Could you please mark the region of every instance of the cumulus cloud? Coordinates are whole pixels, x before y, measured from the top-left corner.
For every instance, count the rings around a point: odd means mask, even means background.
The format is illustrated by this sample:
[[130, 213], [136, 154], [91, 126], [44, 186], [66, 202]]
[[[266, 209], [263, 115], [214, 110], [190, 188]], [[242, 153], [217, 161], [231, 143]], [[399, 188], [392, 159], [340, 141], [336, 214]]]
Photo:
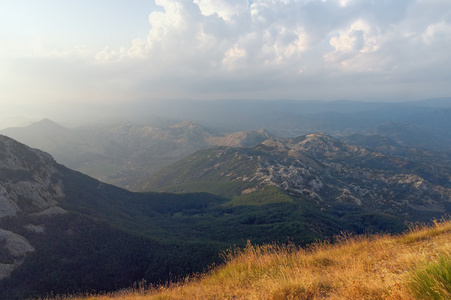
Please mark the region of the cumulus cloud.
[[[133, 45], [128, 51], [108, 51], [102, 51], [98, 59], [119, 60], [133, 57], [137, 53], [143, 57], [145, 52], [148, 59], [157, 57], [160, 62], [162, 58], [167, 64], [176, 63], [191, 64], [194, 60], [196, 69], [200, 57], [203, 62], [210, 62], [210, 66], [216, 69], [223, 67], [230, 67], [232, 60], [238, 63], [257, 64], [282, 63], [286, 59], [296, 56], [306, 50], [309, 43], [309, 36], [300, 20], [293, 16], [287, 19], [286, 14], [293, 8], [287, 7], [292, 4], [299, 8], [299, 3], [256, 1], [252, 3], [245, 1], [214, 1], [206, 0], [184, 1], [157, 0], [156, 2], [164, 10], [152, 12], [149, 17], [149, 21], [151, 28], [145, 44], [141, 40]], [[247, 59], [238, 61], [232, 58], [239, 56]]]
[[229, 1], [219, 0], [194, 0], [193, 2], [198, 5], [203, 15], [209, 16], [210, 15], [216, 15], [221, 18], [226, 22], [233, 21], [234, 17], [244, 12], [248, 9], [249, 5], [248, 0], [233, 0]]
[[[412, 11], [414, 6], [424, 5], [424, 3], [415, 4], [410, 1], [377, 1], [339, 0], [298, 1], [290, 0], [256, 1], [250, 2], [242, 0], [228, 1], [196, 0], [157, 0], [156, 4], [162, 7], [162, 11], [152, 12], [149, 17], [150, 31], [146, 41], [139, 39], [126, 51], [110, 51], [111, 55], [103, 58], [112, 59], [139, 57], [163, 61], [168, 64], [179, 63], [197, 68], [197, 64], [209, 62], [209, 66], [217, 70], [235, 63], [241, 65], [245, 63], [250, 66], [261, 65], [283, 66], [296, 64], [298, 69], [304, 65], [303, 52], [319, 52], [326, 58], [340, 53], [367, 53], [379, 51], [381, 47], [392, 47], [399, 39], [399, 35], [408, 34], [410, 30], [419, 35], [418, 28], [405, 28], [406, 18], [418, 18], [414, 14], [408, 15]], [[430, 43], [441, 35], [441, 39], [449, 37], [449, 21], [444, 18], [438, 22], [430, 16], [433, 22], [421, 29], [423, 42]], [[320, 60], [316, 62], [319, 67], [326, 62]], [[442, 2], [442, 6], [450, 7]], [[402, 29], [406, 32], [396, 32]]]
[[[370, 92], [384, 98], [397, 95], [396, 86], [408, 86], [408, 82], [415, 82], [408, 97], [421, 98], [420, 88], [426, 93], [440, 87], [441, 96], [449, 95], [449, 89], [444, 83], [451, 77], [446, 62], [450, 61], [449, 47], [451, 43], [451, 2], [442, 0], [397, 1], [339, 0], [154, 0], [159, 9], [149, 13], [149, 31], [147, 37], [131, 38], [130, 44], [117, 49], [105, 48], [91, 55], [91, 61], [84, 55], [87, 70], [93, 69], [98, 79], [88, 75], [93, 86], [105, 87], [114, 86], [124, 88], [124, 94], [159, 97], [226, 98], [235, 97], [298, 98], [335, 99], [339, 98], [362, 99]], [[432, 82], [426, 74], [437, 74]]]

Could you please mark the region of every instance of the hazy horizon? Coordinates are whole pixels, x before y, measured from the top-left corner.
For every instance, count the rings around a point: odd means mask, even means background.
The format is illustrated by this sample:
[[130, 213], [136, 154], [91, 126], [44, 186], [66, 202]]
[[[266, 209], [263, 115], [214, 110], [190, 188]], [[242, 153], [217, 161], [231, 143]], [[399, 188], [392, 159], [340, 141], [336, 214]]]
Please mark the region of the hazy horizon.
[[95, 1], [65, 2], [50, 0], [36, 2], [0, 0], [0, 64], [0, 87], [2, 91], [0, 120], [13, 116], [61, 118], [92, 118], [96, 115], [117, 116], [127, 107], [142, 107], [142, 103], [160, 103], [175, 99], [210, 100], [239, 99], [269, 100], [280, 99], [332, 101], [340, 99], [369, 102], [402, 102], [451, 96], [451, 70], [449, 66], [451, 59], [451, 2], [435, 0], [431, 1], [304, 0], [275, 1], [213, 0]]
[[407, 113], [419, 108], [424, 112], [434, 110], [451, 110], [451, 97], [440, 98], [393, 102], [387, 101], [372, 101], [328, 100], [299, 100], [285, 99], [267, 100], [245, 99], [210, 100], [174, 99], [163, 101], [143, 101], [131, 103], [120, 103], [111, 108], [99, 103], [90, 104], [87, 108], [85, 103], [73, 104], [70, 108], [45, 108], [41, 111], [37, 110], [9, 115], [0, 113], [0, 130], [10, 127], [23, 127], [48, 119], [66, 127], [72, 128], [87, 125], [129, 122], [140, 123], [157, 122], [172, 122], [193, 121], [207, 124], [219, 117], [226, 119], [233, 116], [237, 118], [254, 118], [258, 116], [263, 117], [271, 111], [277, 114], [308, 116], [327, 113], [340, 114], [352, 114], [374, 111], [399, 114], [403, 109]]

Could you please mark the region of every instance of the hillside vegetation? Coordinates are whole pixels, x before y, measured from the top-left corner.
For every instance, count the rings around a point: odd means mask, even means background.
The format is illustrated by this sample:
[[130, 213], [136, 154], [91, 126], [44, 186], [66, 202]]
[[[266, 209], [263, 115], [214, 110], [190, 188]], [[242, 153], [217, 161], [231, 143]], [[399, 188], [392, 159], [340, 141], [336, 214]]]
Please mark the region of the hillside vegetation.
[[305, 248], [272, 244], [261, 246], [248, 245], [243, 249], [230, 250], [224, 254], [225, 264], [195, 278], [188, 278], [181, 282], [158, 287], [142, 287], [113, 294], [79, 297], [68, 297], [68, 299], [195, 299], [451, 299], [451, 221], [433, 222], [430, 226], [415, 226], [403, 235], [369, 235], [351, 236], [344, 234], [336, 238], [334, 243], [317, 242]]

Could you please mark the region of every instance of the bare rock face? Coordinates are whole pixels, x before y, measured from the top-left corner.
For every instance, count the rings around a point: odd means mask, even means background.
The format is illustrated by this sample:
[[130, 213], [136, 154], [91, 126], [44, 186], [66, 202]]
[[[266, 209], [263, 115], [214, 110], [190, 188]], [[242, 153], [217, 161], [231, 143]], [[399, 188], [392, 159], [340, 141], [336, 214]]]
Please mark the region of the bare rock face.
[[[50, 155], [38, 150], [32, 149], [9, 138], [0, 135], [0, 220], [5, 217], [23, 216], [32, 215], [64, 213], [64, 209], [58, 207], [58, 199], [64, 195], [62, 182], [57, 177], [58, 171], [56, 167], [56, 163]], [[18, 234], [11, 231], [0, 228], [0, 251], [5, 254], [0, 262], [0, 279], [8, 277], [15, 268], [21, 264], [23, 260], [27, 255], [35, 250], [28, 240]], [[23, 227], [37, 234], [42, 234], [46, 228], [33, 224], [29, 224]]]
[[29, 252], [33, 252], [35, 250], [29, 243], [26, 239], [19, 235], [7, 230], [0, 229], [0, 241], [4, 242], [5, 246], [13, 257], [19, 257], [23, 256]]
[[0, 218], [1, 218], [5, 216], [13, 216], [17, 214], [17, 213], [20, 209], [17, 205], [15, 201], [11, 198], [6, 189], [3, 185], [0, 185]]
[[36, 249], [23, 237], [10, 231], [4, 230], [0, 228], [0, 243], [3, 247], [2, 251], [7, 251], [12, 261], [8, 261], [7, 263], [0, 263], [0, 280], [4, 278], [9, 276], [12, 271], [18, 266], [19, 266], [28, 253], [32, 252]]
[[0, 136], [0, 218], [7, 216], [15, 216], [18, 212], [31, 213], [38, 213], [55, 206], [58, 204], [56, 199], [64, 195], [62, 183], [53, 176], [58, 172], [55, 167], [56, 163], [51, 156], [43, 152], [29, 148], [6, 137]]

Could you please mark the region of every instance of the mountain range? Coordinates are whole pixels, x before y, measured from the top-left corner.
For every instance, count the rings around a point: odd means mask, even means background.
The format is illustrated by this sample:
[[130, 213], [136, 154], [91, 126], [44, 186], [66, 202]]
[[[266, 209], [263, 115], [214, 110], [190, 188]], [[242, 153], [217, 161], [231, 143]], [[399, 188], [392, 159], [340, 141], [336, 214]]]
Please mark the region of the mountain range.
[[400, 153], [400, 148], [413, 148], [434, 153], [442, 156], [451, 150], [451, 99], [437, 99], [405, 103], [368, 103], [343, 101], [323, 102], [270, 101], [262, 103], [247, 101], [178, 102], [171, 106], [152, 107], [153, 113], [160, 113], [163, 117], [148, 116], [127, 121], [107, 121], [88, 124], [74, 128], [65, 127], [48, 119], [23, 127], [14, 127], [3, 129], [0, 133], [33, 147], [49, 152], [58, 162], [102, 181], [132, 190], [138, 181], [198, 150], [219, 146], [253, 147], [271, 137], [293, 138], [314, 132], [320, 131], [350, 143], [349, 136], [358, 135], [369, 137], [378, 136], [389, 138], [396, 143], [395, 152]]
[[[60, 165], [49, 155], [2, 136], [0, 140], [0, 182], [1, 186], [0, 251], [1, 296], [10, 299], [44, 295], [51, 292], [55, 293], [112, 290], [127, 286], [144, 278], [150, 282], [160, 282], [204, 270], [214, 263], [220, 263], [220, 252], [232, 246], [243, 246], [248, 239], [257, 244], [278, 241], [306, 245], [317, 239], [326, 239], [343, 231], [358, 232], [399, 232], [405, 229], [405, 222], [424, 221], [442, 216], [450, 210], [450, 180], [449, 165], [409, 161], [344, 143], [323, 133], [318, 132], [292, 139], [271, 138], [252, 148], [222, 146], [197, 151], [186, 158], [156, 173], [142, 188], [149, 190], [158, 189], [165, 192], [134, 193], [103, 183]], [[35, 276], [37, 269], [41, 276]]]
[[[319, 204], [323, 210], [339, 211], [349, 205], [359, 207], [368, 212], [378, 212], [399, 217], [412, 215], [416, 218], [438, 216], [448, 211], [448, 202], [451, 196], [451, 180], [450, 165], [428, 161], [426, 156], [413, 160], [372, 151], [360, 146], [351, 146], [321, 132], [290, 139], [269, 139], [253, 148], [242, 148], [220, 147], [199, 151], [143, 180], [140, 186], [134, 189], [146, 191], [157, 190], [176, 192], [197, 191], [215, 192], [219, 184], [237, 187], [233, 190], [237, 196], [260, 190], [268, 186], [274, 186], [298, 197], [309, 199]], [[229, 186], [228, 193], [232, 191]]]
[[[304, 246], [318, 240], [332, 240], [335, 235], [342, 233], [403, 232], [411, 222], [428, 222], [451, 212], [451, 156], [447, 140], [448, 111], [439, 100], [433, 106], [423, 102], [405, 109], [405, 116], [410, 114], [436, 116], [435, 120], [387, 122], [388, 116], [361, 109], [371, 107], [377, 112], [386, 106], [379, 104], [361, 104], [347, 114], [370, 119], [359, 131], [351, 116], [346, 122], [340, 112], [333, 112], [328, 126], [334, 133], [319, 131], [293, 136], [277, 136], [267, 131], [268, 126], [239, 131], [174, 119], [160, 119], [156, 122], [124, 122], [89, 125], [73, 129], [62, 126], [48, 119], [25, 127], [4, 129], [2, 133], [17, 137], [20, 142], [0, 134], [0, 299], [24, 299], [54, 294], [81, 293], [89, 291], [113, 291], [128, 287], [144, 279], [150, 283], [161, 283], [204, 271], [221, 262], [222, 253], [232, 247], [245, 247], [249, 241], [257, 245], [274, 242]], [[276, 125], [288, 132], [295, 133], [308, 127], [295, 128], [304, 119], [296, 115], [293, 104], [288, 103], [286, 107], [293, 108], [293, 118], [286, 117]], [[332, 113], [320, 109], [314, 111], [316, 115]], [[83, 173], [96, 173], [97, 180]], [[249, 121], [254, 123], [256, 115], [250, 114]], [[269, 124], [274, 120], [269, 117], [262, 123]], [[266, 115], [266, 106], [259, 110]], [[98, 179], [116, 183], [111, 185]], [[391, 113], [400, 116], [396, 110]]]

